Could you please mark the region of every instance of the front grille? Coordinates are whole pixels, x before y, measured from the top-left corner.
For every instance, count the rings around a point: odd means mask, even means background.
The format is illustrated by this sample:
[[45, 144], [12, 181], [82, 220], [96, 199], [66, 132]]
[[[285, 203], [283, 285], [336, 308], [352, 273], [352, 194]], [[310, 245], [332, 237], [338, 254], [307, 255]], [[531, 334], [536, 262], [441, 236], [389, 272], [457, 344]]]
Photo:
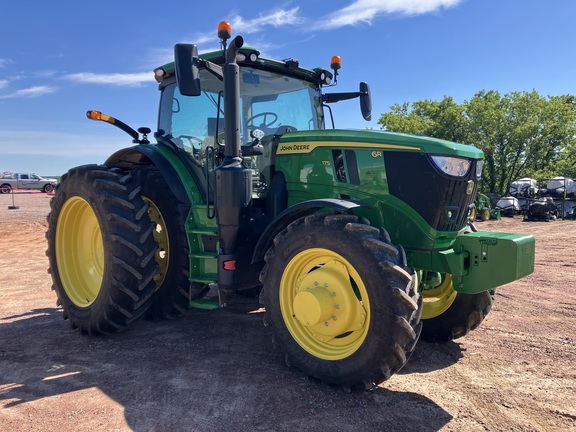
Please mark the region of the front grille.
[[[431, 227], [441, 231], [458, 231], [466, 225], [468, 216], [469, 207], [472, 203], [476, 194], [477, 186], [475, 181], [476, 161], [474, 161], [469, 172], [466, 177], [460, 178], [449, 176], [437, 169], [427, 154], [395, 152], [386, 152], [384, 158], [390, 194], [400, 199], [417, 211], [427, 222]], [[474, 182], [472, 193], [466, 193], [470, 181]]]

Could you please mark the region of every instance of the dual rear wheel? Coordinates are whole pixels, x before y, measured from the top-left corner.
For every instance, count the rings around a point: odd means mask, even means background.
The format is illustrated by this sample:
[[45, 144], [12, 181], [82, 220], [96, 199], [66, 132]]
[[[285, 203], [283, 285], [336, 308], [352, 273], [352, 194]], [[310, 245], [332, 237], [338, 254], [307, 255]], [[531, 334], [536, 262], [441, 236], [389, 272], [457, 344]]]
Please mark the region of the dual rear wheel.
[[144, 314], [151, 302], [156, 287], [154, 277], [158, 270], [158, 265], [155, 259], [156, 244], [153, 237], [154, 225], [148, 216], [148, 207], [141, 198], [141, 189], [130, 174], [118, 169], [92, 165], [72, 169], [62, 177], [57, 193], [51, 201], [51, 211], [48, 217], [47, 250], [54, 289], [64, 312], [64, 317], [70, 319], [72, 325], [90, 334], [119, 332]]
[[151, 318], [175, 318], [187, 310], [191, 298], [198, 296], [205, 289], [204, 285], [190, 284], [188, 280], [188, 247], [182, 220], [177, 210], [179, 203], [157, 170], [151, 167], [130, 171], [95, 165], [88, 165], [72, 169], [63, 176], [51, 204], [51, 211], [48, 217], [47, 250], [54, 289], [65, 316], [73, 325], [88, 333], [112, 333], [124, 330], [133, 322], [146, 313]]

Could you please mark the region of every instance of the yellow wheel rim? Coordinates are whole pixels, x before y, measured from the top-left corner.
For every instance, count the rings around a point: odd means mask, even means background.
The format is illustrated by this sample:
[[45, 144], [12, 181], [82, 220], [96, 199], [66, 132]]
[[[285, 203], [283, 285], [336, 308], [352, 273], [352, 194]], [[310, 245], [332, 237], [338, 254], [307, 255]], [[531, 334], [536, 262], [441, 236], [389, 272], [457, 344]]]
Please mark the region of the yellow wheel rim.
[[104, 250], [101, 229], [95, 213], [89, 203], [80, 197], [73, 197], [64, 203], [58, 219], [55, 242], [55, 249], [59, 275], [63, 287], [70, 300], [78, 307], [89, 307], [97, 297], [101, 288], [104, 271]]
[[305, 350], [316, 357], [327, 360], [337, 360], [346, 358], [358, 350], [365, 340], [370, 325], [370, 303], [368, 293], [362, 279], [352, 265], [340, 255], [326, 249], [314, 248], [301, 252], [291, 259], [286, 267], [281, 281], [279, 294], [281, 311], [285, 323], [294, 340]]
[[451, 274], [443, 274], [443, 279], [440, 285], [432, 289], [422, 291], [423, 299], [423, 306], [422, 319], [428, 319], [436, 317], [440, 315], [450, 308], [456, 297], [457, 293], [454, 289]]
[[169, 262], [169, 239], [165, 221], [157, 206], [149, 198], [142, 196], [144, 201], [149, 204], [148, 214], [152, 222], [156, 223], [156, 228], [153, 233], [153, 237], [158, 246], [155, 256], [155, 259], [159, 266], [158, 272], [155, 274], [154, 279], [155, 280], [157, 289], [161, 287], [165, 279]]

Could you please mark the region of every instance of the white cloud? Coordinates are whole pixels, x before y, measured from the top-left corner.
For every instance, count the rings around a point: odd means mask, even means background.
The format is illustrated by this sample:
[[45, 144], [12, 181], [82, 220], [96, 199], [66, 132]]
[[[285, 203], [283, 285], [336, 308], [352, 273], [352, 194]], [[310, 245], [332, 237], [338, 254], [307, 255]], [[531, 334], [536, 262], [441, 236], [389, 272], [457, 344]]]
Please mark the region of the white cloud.
[[141, 86], [139, 85], [155, 82], [154, 77], [151, 71], [150, 72], [122, 74], [118, 73], [110, 74], [98, 74], [89, 72], [85, 72], [66, 75], [64, 78], [77, 82], [84, 83], [109, 85], [116, 86]]
[[6, 65], [10, 64], [13, 62], [8, 59], [6, 59], [0, 58], [0, 68], [6, 67]]
[[[290, 26], [297, 27], [305, 22], [305, 19], [299, 15], [299, 7], [295, 7], [290, 9], [275, 9], [252, 18], [245, 18], [239, 15], [235, 15], [228, 19], [231, 25], [233, 36], [240, 34], [245, 35], [259, 33], [264, 31], [266, 27], [283, 27]], [[198, 33], [181, 41], [183, 43], [189, 43], [197, 45], [199, 53], [211, 52], [221, 49], [217, 33], [217, 29], [215, 26], [212, 31], [204, 33]], [[155, 65], [154, 67], [174, 61], [174, 47], [168, 48], [158, 48], [151, 50], [149, 57], [151, 62]], [[257, 46], [261, 51], [273, 47], [269, 43], [259, 39]]]
[[7, 86], [9, 82], [8, 80], [0, 80], [0, 89], [7, 87]]
[[323, 27], [328, 29], [337, 28], [349, 25], [355, 25], [359, 23], [364, 23], [371, 24], [374, 19], [381, 15], [389, 15], [396, 14], [408, 16], [429, 13], [442, 9], [453, 7], [459, 4], [463, 0], [357, 0], [348, 6], [328, 15], [326, 19], [319, 22], [325, 22]]
[[[53, 93], [56, 91], [56, 87], [46, 86], [34, 86], [25, 89], [21, 89], [9, 94], [4, 95], [0, 95], [0, 99], [23, 98], [31, 98], [38, 97]], [[0, 88], [2, 87], [0, 84]]]
[[261, 14], [254, 18], [246, 19], [238, 15], [233, 17], [230, 22], [232, 29], [235, 34], [245, 33], [246, 34], [254, 33], [262, 31], [263, 28], [268, 26], [273, 27], [298, 26], [304, 22], [303, 18], [299, 16], [299, 7], [295, 7], [287, 10], [283, 9], [276, 9], [271, 11], [264, 15]]

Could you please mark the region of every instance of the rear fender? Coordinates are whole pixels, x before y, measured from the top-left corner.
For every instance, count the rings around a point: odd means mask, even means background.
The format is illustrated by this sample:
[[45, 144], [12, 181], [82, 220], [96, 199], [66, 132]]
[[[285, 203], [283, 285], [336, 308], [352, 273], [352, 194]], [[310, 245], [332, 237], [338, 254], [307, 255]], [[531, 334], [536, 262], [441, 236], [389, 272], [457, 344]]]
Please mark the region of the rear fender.
[[105, 161], [104, 165], [111, 167], [113, 166], [125, 169], [134, 169], [144, 166], [154, 166], [158, 169], [177, 198], [186, 208], [179, 209], [184, 221], [186, 219], [191, 203], [188, 195], [184, 187], [181, 179], [173, 165], [160, 153], [151, 146], [138, 145], [133, 147], [122, 149], [114, 153]]

